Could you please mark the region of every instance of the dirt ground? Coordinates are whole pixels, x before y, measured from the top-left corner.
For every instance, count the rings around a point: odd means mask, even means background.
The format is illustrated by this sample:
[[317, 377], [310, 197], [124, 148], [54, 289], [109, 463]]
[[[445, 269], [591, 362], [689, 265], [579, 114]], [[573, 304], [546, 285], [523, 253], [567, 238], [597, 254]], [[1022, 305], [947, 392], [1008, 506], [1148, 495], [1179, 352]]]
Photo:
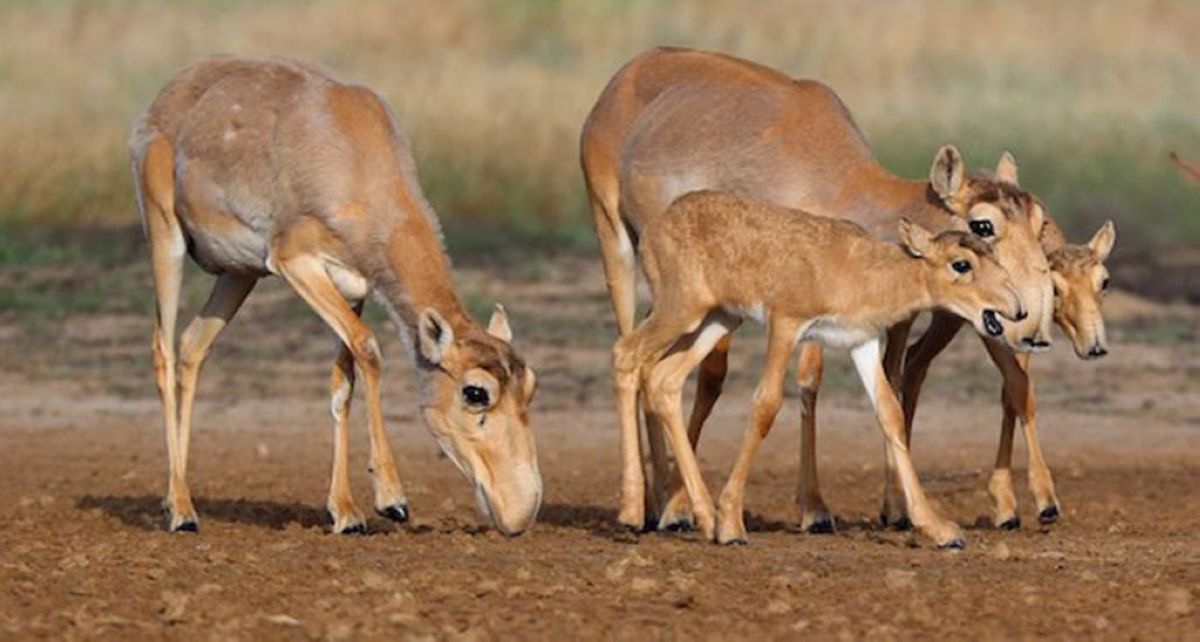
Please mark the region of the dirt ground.
[[[149, 317], [140, 313], [104, 313], [42, 321], [17, 315], [0, 318], [0, 503], [0, 638], [339, 639], [409, 638], [864, 638], [1005, 638], [1200, 639], [1200, 387], [1197, 311], [1113, 295], [1110, 357], [1098, 363], [1077, 361], [1061, 339], [1050, 354], [1035, 359], [1043, 441], [1065, 513], [1057, 525], [1039, 527], [1024, 482], [1024, 450], [1015, 456], [1023, 529], [1004, 533], [988, 526], [987, 479], [999, 431], [998, 380], [974, 337], [962, 336], [934, 367], [917, 424], [914, 458], [928, 493], [942, 512], [967, 527], [968, 547], [960, 552], [936, 550], [927, 539], [875, 526], [882, 485], [882, 440], [844, 355], [832, 357], [819, 407], [822, 483], [840, 524], [837, 535], [800, 534], [793, 506], [797, 468], [798, 404], [790, 399], [759, 458], [747, 492], [751, 544], [718, 548], [689, 533], [631, 535], [616, 527], [617, 440], [606, 367], [612, 320], [594, 256], [460, 269], [460, 280], [472, 309], [483, 310], [498, 298], [508, 305], [521, 347], [540, 374], [534, 418], [546, 491], [539, 523], [529, 534], [509, 540], [486, 528], [474, 510], [471, 491], [415, 418], [409, 369], [398, 341], [380, 314], [370, 314], [387, 354], [385, 401], [392, 440], [415, 517], [402, 528], [376, 518], [366, 536], [331, 536], [325, 511], [332, 434], [326, 392], [332, 337], [279, 283], [264, 283], [219, 343], [201, 379], [189, 475], [201, 521], [199, 535], [164, 533], [159, 504], [166, 480], [165, 449], [149, 357]], [[762, 351], [762, 332], [745, 329], [735, 343], [730, 383], [701, 443], [701, 462], [713, 490], [723, 482], [738, 443]], [[369, 507], [365, 425], [358, 402], [351, 464], [358, 504]]]

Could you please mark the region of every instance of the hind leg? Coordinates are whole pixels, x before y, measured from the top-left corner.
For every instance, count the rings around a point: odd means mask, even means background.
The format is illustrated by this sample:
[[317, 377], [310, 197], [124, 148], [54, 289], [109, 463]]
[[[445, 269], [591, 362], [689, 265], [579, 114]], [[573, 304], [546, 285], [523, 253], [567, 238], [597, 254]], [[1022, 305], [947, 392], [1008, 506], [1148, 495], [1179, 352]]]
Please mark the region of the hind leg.
[[682, 388], [689, 374], [712, 350], [716, 343], [737, 325], [717, 315], [700, 321], [698, 328], [683, 315], [674, 333], [667, 341], [672, 342], [677, 337], [684, 337], [683, 344], [665, 356], [658, 358], [664, 352], [660, 350], [643, 359], [641, 372], [645, 385], [645, 394], [649, 409], [662, 423], [695, 515], [696, 524], [705, 539], [712, 540], [715, 533], [715, 507], [701, 476], [699, 467], [683, 421], [682, 410]]
[[[590, 199], [595, 230], [600, 247], [606, 282], [616, 319], [619, 339], [633, 333], [636, 311], [636, 259], [634, 247], [628, 231], [620, 218], [615, 187], [606, 194], [597, 194], [589, 185]], [[626, 434], [627, 427], [622, 423], [620, 442], [622, 463], [620, 522], [637, 530], [645, 528], [646, 502], [648, 497], [645, 472], [642, 462], [642, 447], [637, 425], [636, 392], [633, 401], [634, 422], [632, 434]], [[614, 378], [615, 385], [634, 385], [631, 380]], [[618, 391], [618, 403], [623, 398]], [[613, 361], [614, 375], [617, 364]], [[617, 353], [614, 344], [614, 360]], [[633, 490], [635, 484], [641, 488]]]
[[[728, 334], [722, 338], [700, 364], [693, 407], [688, 422], [688, 435], [693, 451], [696, 450], [701, 431], [723, 389], [723, 385], [728, 371], [728, 356], [732, 334]], [[671, 487], [668, 494], [669, 498], [661, 513], [659, 528], [669, 530], [691, 528], [693, 521], [681, 475], [677, 469], [671, 473]]]
[[185, 475], [188, 459], [191, 419], [199, 373], [213, 345], [221, 332], [236, 313], [257, 282], [257, 277], [240, 275], [225, 274], [218, 277], [208, 300], [201, 311], [186, 328], [180, 339], [178, 380], [179, 398], [178, 439], [178, 464], [181, 477]]
[[186, 248], [183, 233], [174, 211], [174, 185], [172, 151], [167, 139], [157, 138], [143, 148], [140, 163], [134, 165], [134, 180], [138, 204], [150, 249], [156, 306], [152, 344], [155, 368], [155, 378], [162, 405], [168, 460], [168, 488], [163, 508], [168, 512], [168, 529], [173, 532], [197, 530], [198, 521], [186, 482], [179, 444], [175, 336], [184, 257]]

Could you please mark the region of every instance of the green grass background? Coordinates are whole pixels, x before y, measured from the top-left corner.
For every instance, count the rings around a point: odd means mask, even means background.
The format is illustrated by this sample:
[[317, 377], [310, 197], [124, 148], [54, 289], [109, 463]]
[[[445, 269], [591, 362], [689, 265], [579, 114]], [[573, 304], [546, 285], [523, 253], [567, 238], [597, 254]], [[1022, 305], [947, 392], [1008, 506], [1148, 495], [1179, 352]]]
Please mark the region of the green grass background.
[[[1084, 239], [1108, 217], [1117, 220], [1120, 251], [1200, 243], [1200, 185], [1188, 182], [1166, 159], [1169, 151], [1200, 159], [1200, 3], [1183, 1], [1027, 0], [912, 0], [904, 2], [731, 1], [441, 0], [309, 0], [302, 2], [231, 0], [10, 0], [0, 6], [0, 260], [6, 266], [69, 252], [97, 253], [103, 263], [105, 249], [86, 238], [124, 238], [136, 221], [124, 142], [129, 122], [175, 71], [211, 53], [282, 54], [313, 60], [380, 90], [398, 111], [414, 142], [423, 185], [445, 223], [454, 254], [484, 253], [515, 246], [545, 251], [593, 247], [577, 158], [578, 127], [604, 84], [620, 64], [651, 45], [672, 44], [717, 49], [764, 62], [793, 75], [823, 79], [841, 92], [885, 165], [903, 176], [924, 177], [934, 152], [943, 141], [960, 145], [973, 169], [990, 169], [1004, 149], [1016, 153], [1023, 185], [1043, 197], [1074, 239]], [[26, 246], [58, 242], [59, 249]], [[17, 295], [0, 296], [1, 307]]]

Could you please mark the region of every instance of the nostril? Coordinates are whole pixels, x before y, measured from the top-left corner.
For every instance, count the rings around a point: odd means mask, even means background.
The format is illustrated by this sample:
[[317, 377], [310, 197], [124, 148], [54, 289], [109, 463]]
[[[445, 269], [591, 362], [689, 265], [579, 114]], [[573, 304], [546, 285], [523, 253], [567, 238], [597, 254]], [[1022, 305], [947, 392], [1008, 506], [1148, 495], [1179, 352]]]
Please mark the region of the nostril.
[[1023, 308], [1019, 308], [1017, 314], [1015, 318], [1017, 321], [1021, 321], [1025, 320], [1028, 316], [1027, 311]]
[[1099, 358], [1107, 355], [1108, 353], [1107, 349], [1099, 345], [1094, 345], [1090, 350], [1088, 354], [1089, 357]]

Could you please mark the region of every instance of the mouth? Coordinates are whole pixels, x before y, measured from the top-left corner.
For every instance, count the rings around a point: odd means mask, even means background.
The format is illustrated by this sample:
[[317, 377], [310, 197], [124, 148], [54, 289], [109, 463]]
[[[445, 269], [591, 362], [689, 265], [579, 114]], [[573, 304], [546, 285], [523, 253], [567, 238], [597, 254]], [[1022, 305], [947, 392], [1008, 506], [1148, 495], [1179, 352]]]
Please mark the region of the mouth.
[[475, 496], [477, 508], [488, 520], [491, 526], [503, 533], [510, 534], [499, 523], [492, 508], [490, 500], [484, 490], [482, 485], [475, 485]]
[[984, 328], [988, 335], [992, 337], [1000, 337], [1003, 333], [1003, 327], [998, 318], [996, 311], [988, 309], [983, 312], [982, 317]]
[[1033, 337], [1023, 337], [1020, 342], [1022, 347], [1026, 349], [1026, 351], [1034, 353], [1039, 353], [1048, 351], [1051, 345], [1049, 341]]

